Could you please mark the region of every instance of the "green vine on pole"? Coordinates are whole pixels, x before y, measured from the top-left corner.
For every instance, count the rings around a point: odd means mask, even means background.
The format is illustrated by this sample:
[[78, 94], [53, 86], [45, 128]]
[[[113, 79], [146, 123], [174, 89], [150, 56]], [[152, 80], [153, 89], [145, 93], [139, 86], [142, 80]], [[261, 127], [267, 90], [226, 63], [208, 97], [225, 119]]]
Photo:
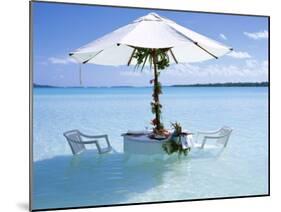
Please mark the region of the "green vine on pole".
[[[153, 51], [157, 52], [156, 53], [157, 59], [156, 66], [157, 64], [157, 70], [163, 70], [168, 67], [169, 67], [169, 57], [167, 53], [169, 49], [170, 48], [158, 49], [140, 48], [135, 48], [135, 51], [133, 57], [134, 58], [137, 60], [136, 68], [138, 68], [142, 65], [141, 71], [142, 71], [148, 59], [148, 61], [150, 65], [151, 68], [153, 64]], [[160, 75], [160, 72], [158, 72], [158, 75]]]
[[165, 69], [165, 68], [169, 67], [169, 59], [168, 52], [169, 48], [159, 49], [139, 48], [135, 48], [134, 55], [133, 53], [133, 58], [135, 58], [137, 62], [136, 64], [136, 68], [139, 68], [141, 65], [141, 72], [148, 60], [151, 68], [153, 64], [154, 70], [154, 79], [149, 82], [154, 84], [152, 98], [153, 96], [153, 100], [151, 103], [151, 110], [154, 115], [155, 113], [155, 117], [151, 122], [154, 127], [153, 130], [155, 134], [157, 134], [161, 135], [165, 133], [164, 125], [161, 122], [162, 105], [160, 103], [159, 99], [159, 95], [162, 94], [162, 88], [161, 83], [157, 80], [160, 75], [160, 71]]

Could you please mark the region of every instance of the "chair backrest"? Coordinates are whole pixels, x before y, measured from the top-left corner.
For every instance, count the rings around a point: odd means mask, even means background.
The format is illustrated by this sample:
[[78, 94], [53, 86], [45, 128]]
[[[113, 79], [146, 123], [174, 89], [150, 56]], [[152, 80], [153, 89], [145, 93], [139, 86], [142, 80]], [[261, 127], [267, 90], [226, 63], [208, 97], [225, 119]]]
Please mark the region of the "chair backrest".
[[66, 138], [68, 142], [73, 154], [75, 155], [80, 153], [82, 152], [86, 149], [84, 144], [78, 143], [75, 141], [82, 142], [81, 135], [80, 137], [80, 132], [77, 130], [70, 130], [72, 131], [68, 131], [64, 133], [64, 135]]
[[217, 139], [217, 143], [225, 145], [224, 146], [225, 148], [227, 144], [232, 131], [233, 130], [229, 127], [225, 126], [221, 128], [218, 135], [220, 136], [224, 136], [221, 138]]

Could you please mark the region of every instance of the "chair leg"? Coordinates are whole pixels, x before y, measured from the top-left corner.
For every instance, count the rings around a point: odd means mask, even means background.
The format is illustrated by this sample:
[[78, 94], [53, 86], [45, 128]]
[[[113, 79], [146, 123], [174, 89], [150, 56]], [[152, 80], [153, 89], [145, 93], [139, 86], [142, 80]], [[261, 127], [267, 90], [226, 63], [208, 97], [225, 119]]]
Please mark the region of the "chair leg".
[[103, 151], [98, 142], [97, 140], [96, 144], [99, 154], [110, 152], [112, 148], [108, 140], [106, 140], [107, 142], [107, 146], [106, 150]]
[[229, 139], [229, 135], [226, 139], [226, 140], [224, 144], [224, 149], [226, 147]]
[[112, 148], [110, 144], [107, 142], [107, 146], [106, 150], [105, 150], [101, 153], [106, 153], [111, 151]]
[[100, 146], [97, 141], [96, 143], [95, 143], [99, 153], [100, 155], [102, 152]]
[[201, 149], [203, 149], [207, 139], [208, 138], [204, 137], [201, 145]]
[[107, 145], [107, 150], [104, 152], [109, 152], [112, 148], [108, 138], [108, 136], [105, 137], [105, 138]]

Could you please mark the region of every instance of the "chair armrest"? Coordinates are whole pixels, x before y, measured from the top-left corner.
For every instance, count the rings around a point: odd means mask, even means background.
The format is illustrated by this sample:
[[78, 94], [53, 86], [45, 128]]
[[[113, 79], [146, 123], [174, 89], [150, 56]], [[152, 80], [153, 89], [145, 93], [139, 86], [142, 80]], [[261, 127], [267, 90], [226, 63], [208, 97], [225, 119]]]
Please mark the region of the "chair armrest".
[[70, 140], [72, 142], [80, 144], [92, 144], [97, 142], [97, 140], [93, 140], [83, 141], [79, 141], [68, 138], [68, 140]]
[[105, 134], [101, 135], [87, 135], [80, 132], [80, 135], [87, 138], [106, 138], [109, 137]]
[[215, 134], [219, 132], [220, 130], [219, 128], [218, 130], [212, 131], [197, 131], [197, 134]]
[[204, 138], [209, 139], [217, 139], [222, 138], [227, 136], [228, 135], [224, 135], [220, 136], [204, 136]]
[[[104, 138], [107, 144], [108, 148], [112, 148], [110, 143], [109, 140], [108, 136], [107, 134], [99, 135], [87, 135], [80, 132], [80, 134], [81, 136], [86, 138], [93, 139], [93, 138], [95, 139]], [[99, 144], [97, 140], [95, 140], [95, 144], [96, 142], [97, 147], [99, 150], [100, 153], [101, 151]]]
[[197, 142], [198, 144], [199, 136], [204, 135], [213, 135], [219, 133], [220, 129], [218, 129], [214, 131], [197, 131], [196, 134], [194, 141], [196, 144]]
[[83, 144], [90, 144], [97, 143], [97, 140], [88, 140], [86, 141], [82, 141]]
[[203, 137], [203, 141], [200, 148], [203, 149], [208, 138], [209, 139], [217, 139], [222, 138], [227, 136], [228, 135], [224, 135], [220, 136], [205, 136]]

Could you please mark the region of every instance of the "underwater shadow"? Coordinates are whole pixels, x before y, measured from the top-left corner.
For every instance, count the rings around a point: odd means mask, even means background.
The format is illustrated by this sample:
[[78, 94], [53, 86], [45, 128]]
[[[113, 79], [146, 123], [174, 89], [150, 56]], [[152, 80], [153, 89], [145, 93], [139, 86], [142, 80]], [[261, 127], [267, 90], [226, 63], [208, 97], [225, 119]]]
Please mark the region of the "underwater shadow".
[[88, 151], [78, 156], [58, 156], [53, 158], [35, 162], [33, 164], [33, 180], [34, 184], [33, 189], [33, 209], [71, 207], [102, 205], [125, 203], [130, 197], [130, 195], [140, 195], [144, 192], [163, 183], [162, 177], [164, 172], [169, 168], [171, 163], [174, 163], [176, 159], [172, 157], [164, 161], [159, 159], [144, 160], [121, 153], [114, 153], [99, 155], [92, 151]]
[[216, 160], [220, 158], [224, 153], [225, 152], [225, 148], [215, 148], [205, 149], [195, 148], [197, 149], [192, 149], [192, 150], [189, 154], [190, 157], [195, 160], [196, 159], [207, 159]]

